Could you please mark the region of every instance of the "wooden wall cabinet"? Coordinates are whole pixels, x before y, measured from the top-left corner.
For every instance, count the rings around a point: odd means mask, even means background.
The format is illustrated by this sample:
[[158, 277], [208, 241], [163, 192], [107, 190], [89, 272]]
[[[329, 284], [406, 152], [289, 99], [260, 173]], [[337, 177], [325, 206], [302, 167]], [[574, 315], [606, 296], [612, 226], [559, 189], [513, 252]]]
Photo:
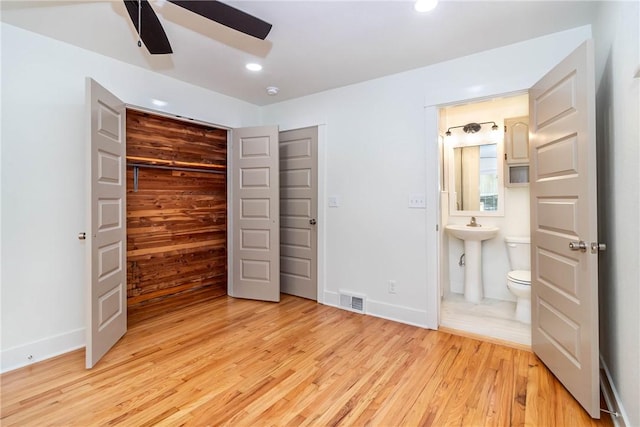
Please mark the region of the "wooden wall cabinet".
[[527, 186], [529, 182], [529, 119], [527, 115], [522, 117], [508, 118], [504, 120], [505, 132], [505, 185], [508, 187]]

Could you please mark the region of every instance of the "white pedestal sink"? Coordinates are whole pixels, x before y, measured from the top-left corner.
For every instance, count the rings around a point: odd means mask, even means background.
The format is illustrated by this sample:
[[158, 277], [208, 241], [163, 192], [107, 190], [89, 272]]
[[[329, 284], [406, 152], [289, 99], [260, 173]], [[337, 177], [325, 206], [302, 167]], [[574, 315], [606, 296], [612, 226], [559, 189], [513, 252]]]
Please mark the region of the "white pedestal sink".
[[497, 235], [499, 228], [491, 226], [472, 226], [454, 224], [445, 226], [445, 228], [449, 234], [464, 241], [465, 261], [464, 284], [464, 295], [466, 300], [470, 302], [477, 303], [481, 302], [483, 298], [482, 269], [482, 241], [490, 239]]

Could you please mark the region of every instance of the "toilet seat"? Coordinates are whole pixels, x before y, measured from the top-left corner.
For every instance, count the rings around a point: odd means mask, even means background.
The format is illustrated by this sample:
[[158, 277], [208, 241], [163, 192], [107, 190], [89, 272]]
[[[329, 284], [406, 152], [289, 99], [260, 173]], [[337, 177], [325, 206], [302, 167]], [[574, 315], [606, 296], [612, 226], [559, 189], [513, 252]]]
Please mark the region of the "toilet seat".
[[531, 282], [531, 272], [527, 270], [515, 270], [508, 273], [508, 280], [518, 284], [530, 286]]

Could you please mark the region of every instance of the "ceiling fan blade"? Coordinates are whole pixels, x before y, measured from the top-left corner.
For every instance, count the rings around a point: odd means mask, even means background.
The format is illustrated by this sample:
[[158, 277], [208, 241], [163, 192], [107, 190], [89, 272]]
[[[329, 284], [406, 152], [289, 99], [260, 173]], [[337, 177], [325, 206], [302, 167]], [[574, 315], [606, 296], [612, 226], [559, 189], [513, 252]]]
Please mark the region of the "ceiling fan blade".
[[209, 19], [236, 30], [254, 37], [264, 40], [272, 28], [272, 25], [260, 19], [218, 1], [169, 0], [170, 2]]
[[164, 30], [157, 16], [150, 5], [147, 0], [141, 0], [140, 6], [141, 6], [140, 22], [141, 30], [138, 26], [139, 22], [138, 18], [139, 4], [138, 0], [123, 0], [132, 21], [143, 42], [151, 54], [169, 54], [173, 53], [171, 46]]

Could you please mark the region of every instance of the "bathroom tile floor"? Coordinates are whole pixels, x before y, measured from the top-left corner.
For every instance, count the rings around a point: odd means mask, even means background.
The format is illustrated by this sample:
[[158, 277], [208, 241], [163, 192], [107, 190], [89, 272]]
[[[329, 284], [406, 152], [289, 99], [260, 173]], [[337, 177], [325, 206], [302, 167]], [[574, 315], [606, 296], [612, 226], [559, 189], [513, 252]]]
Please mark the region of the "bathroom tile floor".
[[530, 325], [514, 320], [515, 308], [515, 302], [491, 299], [485, 298], [482, 303], [476, 304], [465, 301], [464, 296], [460, 294], [450, 293], [444, 297], [441, 303], [440, 318], [440, 326], [472, 333], [528, 346], [531, 346], [531, 336]]

